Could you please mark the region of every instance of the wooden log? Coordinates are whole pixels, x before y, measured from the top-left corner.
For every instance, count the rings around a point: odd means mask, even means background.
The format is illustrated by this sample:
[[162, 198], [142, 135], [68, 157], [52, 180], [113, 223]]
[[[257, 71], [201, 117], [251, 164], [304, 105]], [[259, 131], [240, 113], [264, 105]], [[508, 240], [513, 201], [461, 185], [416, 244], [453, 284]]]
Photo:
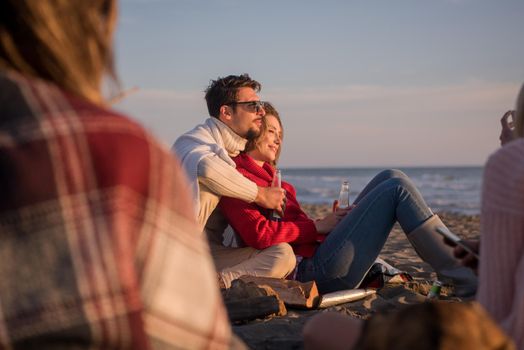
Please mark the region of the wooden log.
[[259, 318], [264, 318], [270, 316], [276, 316], [281, 314], [281, 303], [275, 295], [269, 296], [262, 296], [233, 300], [224, 301], [231, 322], [247, 321]]
[[288, 313], [283, 302], [272, 288], [268, 286], [259, 287], [255, 283], [243, 281], [238, 279], [232, 282], [231, 288], [223, 291], [224, 302], [228, 312], [231, 322], [246, 321], [273, 316], [283, 316]]
[[263, 296], [276, 295], [276, 293], [271, 287], [267, 288], [269, 286], [260, 286], [253, 282], [237, 279], [231, 282], [231, 287], [227, 289], [222, 291], [225, 299], [239, 299], [255, 297]]
[[320, 299], [316, 283], [313, 281], [303, 283], [298, 281], [265, 277], [243, 276], [239, 278], [241, 281], [254, 283], [260, 287], [269, 287], [274, 290], [287, 306], [297, 308], [309, 309], [317, 307]]

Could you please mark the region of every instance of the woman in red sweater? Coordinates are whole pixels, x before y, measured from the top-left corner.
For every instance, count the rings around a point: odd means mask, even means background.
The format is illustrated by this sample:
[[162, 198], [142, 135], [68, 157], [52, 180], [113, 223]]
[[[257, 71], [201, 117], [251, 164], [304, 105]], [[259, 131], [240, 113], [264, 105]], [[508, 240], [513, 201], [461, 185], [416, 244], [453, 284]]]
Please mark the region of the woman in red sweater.
[[[294, 187], [290, 183], [282, 182], [282, 186], [287, 192], [287, 204], [281, 221], [270, 220], [270, 211], [254, 204], [227, 197], [222, 198], [219, 206], [233, 228], [246, 245], [259, 249], [264, 249], [275, 244], [286, 242], [291, 244], [297, 257], [296, 279], [302, 281], [315, 280], [322, 293], [357, 287], [379, 254], [394, 224], [398, 221], [409, 239], [423, 259], [433, 266], [441, 280], [455, 284], [455, 293], [462, 296], [474, 294], [477, 284], [476, 276], [455, 259], [451, 248], [445, 245], [435, 228], [444, 224], [433, 214], [412, 182], [405, 174], [397, 170], [387, 170], [378, 174], [364, 189], [357, 198], [352, 208], [344, 210], [339, 209], [320, 220], [312, 220], [300, 208]], [[247, 145], [246, 152], [235, 158], [238, 171], [260, 186], [270, 186], [272, 181], [282, 142], [282, 126], [278, 113], [271, 105], [267, 103], [265, 125], [260, 137]]]

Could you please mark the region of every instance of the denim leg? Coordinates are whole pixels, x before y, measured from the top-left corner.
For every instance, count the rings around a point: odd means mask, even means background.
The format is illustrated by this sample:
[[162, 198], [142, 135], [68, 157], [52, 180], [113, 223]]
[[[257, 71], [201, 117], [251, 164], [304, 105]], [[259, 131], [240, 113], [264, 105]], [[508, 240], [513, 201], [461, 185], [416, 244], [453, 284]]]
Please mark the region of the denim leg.
[[400, 170], [394, 169], [388, 169], [382, 171], [375, 176], [364, 188], [359, 194], [353, 203], [355, 204], [359, 203], [361, 199], [365, 197], [368, 193], [381, 183], [391, 178], [408, 178], [407, 175]]
[[303, 260], [299, 266], [297, 279], [301, 281], [315, 280], [322, 293], [357, 287], [375, 260], [382, 248], [395, 222], [398, 221], [405, 232], [409, 233], [433, 215], [419, 192], [408, 177], [404, 175], [386, 179], [378, 183], [359, 201], [357, 206], [340, 222], [319, 247], [313, 257]]

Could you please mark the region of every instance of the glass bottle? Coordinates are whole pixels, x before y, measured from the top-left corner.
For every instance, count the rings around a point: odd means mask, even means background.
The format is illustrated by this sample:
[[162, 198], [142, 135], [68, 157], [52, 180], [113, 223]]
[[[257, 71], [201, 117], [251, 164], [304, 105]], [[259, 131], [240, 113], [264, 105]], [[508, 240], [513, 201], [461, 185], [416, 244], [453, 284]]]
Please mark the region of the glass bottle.
[[435, 280], [427, 295], [426, 300], [438, 300], [440, 297], [441, 290], [442, 286], [442, 282]]
[[[274, 174], [271, 187], [276, 187], [281, 188], [281, 172], [278, 168]], [[270, 220], [277, 221], [281, 221], [282, 219], [281, 215], [275, 210], [271, 210], [270, 215]]]
[[338, 200], [338, 208], [343, 209], [344, 209], [348, 208], [350, 204], [349, 199], [349, 182], [347, 181], [343, 181], [341, 185], [341, 187]]

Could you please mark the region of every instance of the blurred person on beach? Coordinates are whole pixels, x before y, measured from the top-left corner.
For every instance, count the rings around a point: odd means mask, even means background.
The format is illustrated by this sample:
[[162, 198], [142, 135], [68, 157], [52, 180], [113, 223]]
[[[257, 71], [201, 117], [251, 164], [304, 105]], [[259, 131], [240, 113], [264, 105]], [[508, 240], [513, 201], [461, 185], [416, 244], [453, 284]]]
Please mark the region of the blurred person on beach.
[[[479, 277], [479, 285], [476, 300], [487, 312], [487, 313], [514, 342], [517, 349], [524, 350], [524, 193], [524, 84], [517, 99], [516, 111], [507, 111], [501, 119], [502, 128], [500, 140], [503, 146], [488, 158], [484, 171], [480, 223], [480, 241], [470, 240], [465, 241], [473, 250], [479, 253], [479, 259], [451, 241], [445, 240], [447, 244], [454, 246], [454, 255], [466, 266], [470, 267]], [[376, 334], [377, 328], [369, 325], [364, 326], [363, 322], [338, 314], [330, 313], [313, 318], [304, 329], [305, 349], [347, 349], [364, 338]], [[513, 124], [508, 121], [508, 116], [513, 116]], [[398, 319], [397, 326], [401, 325], [403, 321]]]
[[[502, 118], [501, 144], [503, 146], [488, 158], [484, 171], [481, 211], [480, 241], [465, 241], [481, 256], [478, 260], [459, 246], [455, 246], [455, 256], [462, 259], [463, 264], [479, 272], [479, 287], [477, 299], [494, 319], [514, 340], [518, 349], [524, 349], [524, 206], [524, 84], [518, 96], [515, 111], [508, 111]], [[513, 120], [511, 124], [507, 121], [508, 115], [512, 115]], [[445, 241], [452, 246], [452, 241]]]
[[360, 319], [352, 318], [337, 312], [327, 312], [315, 315], [306, 324], [303, 330], [305, 350], [329, 349], [334, 350], [402, 350], [411, 349], [434, 350], [515, 350], [515, 344], [503, 331], [477, 302], [464, 302], [434, 301], [422, 303], [402, 305], [393, 310], [383, 309], [364, 321]]
[[[222, 197], [219, 207], [232, 227], [246, 245], [258, 249], [264, 249], [283, 242], [291, 244], [297, 257], [296, 279], [303, 282], [315, 280], [322, 293], [358, 287], [383, 247], [394, 224], [398, 221], [418, 254], [435, 269], [440, 279], [454, 284], [456, 294], [463, 296], [474, 295], [477, 285], [477, 277], [453, 257], [453, 249], [442, 242], [441, 236], [434, 229], [444, 225], [438, 216], [434, 215], [411, 180], [399, 170], [387, 170], [376, 175], [357, 197], [353, 206], [346, 209], [338, 209], [324, 218], [316, 221], [309, 218], [299, 206], [294, 187], [283, 181], [282, 186], [286, 191], [287, 200], [282, 219], [277, 221], [270, 218], [270, 211], [259, 206], [255, 203], [247, 203], [231, 197]], [[234, 158], [239, 172], [260, 186], [270, 186], [281, 149], [283, 136], [282, 125], [278, 112], [270, 104], [266, 104], [265, 124], [261, 135], [247, 144], [245, 152]]]
[[134, 121], [109, 109], [101, 90], [102, 79], [109, 78], [117, 86], [112, 61], [112, 39], [117, 15], [116, 0], [50, 0], [46, 1], [7, 0], [0, 2], [0, 231], [0, 347], [49, 349], [118, 348], [228, 348], [233, 344], [231, 330], [219, 291], [207, 244], [198, 230], [185, 175], [173, 155]]
[[291, 246], [284, 242], [259, 249], [250, 247], [232, 248], [223, 245], [223, 235], [228, 225], [217, 206], [221, 196], [233, 197], [246, 204], [253, 203], [265, 208], [281, 211], [286, 198], [282, 189], [259, 186], [236, 171], [232, 158], [244, 150], [246, 143], [260, 134], [260, 130], [265, 113], [264, 106], [258, 95], [261, 85], [247, 74], [225, 76], [212, 81], [206, 90], [205, 97], [210, 117], [190, 131], [180, 136], [173, 145], [173, 152], [179, 156], [188, 176], [200, 227], [204, 229], [208, 239], [218, 275], [219, 284], [223, 287], [229, 287], [233, 280], [243, 275], [249, 275], [280, 278], [286, 277], [294, 269], [295, 259]]

